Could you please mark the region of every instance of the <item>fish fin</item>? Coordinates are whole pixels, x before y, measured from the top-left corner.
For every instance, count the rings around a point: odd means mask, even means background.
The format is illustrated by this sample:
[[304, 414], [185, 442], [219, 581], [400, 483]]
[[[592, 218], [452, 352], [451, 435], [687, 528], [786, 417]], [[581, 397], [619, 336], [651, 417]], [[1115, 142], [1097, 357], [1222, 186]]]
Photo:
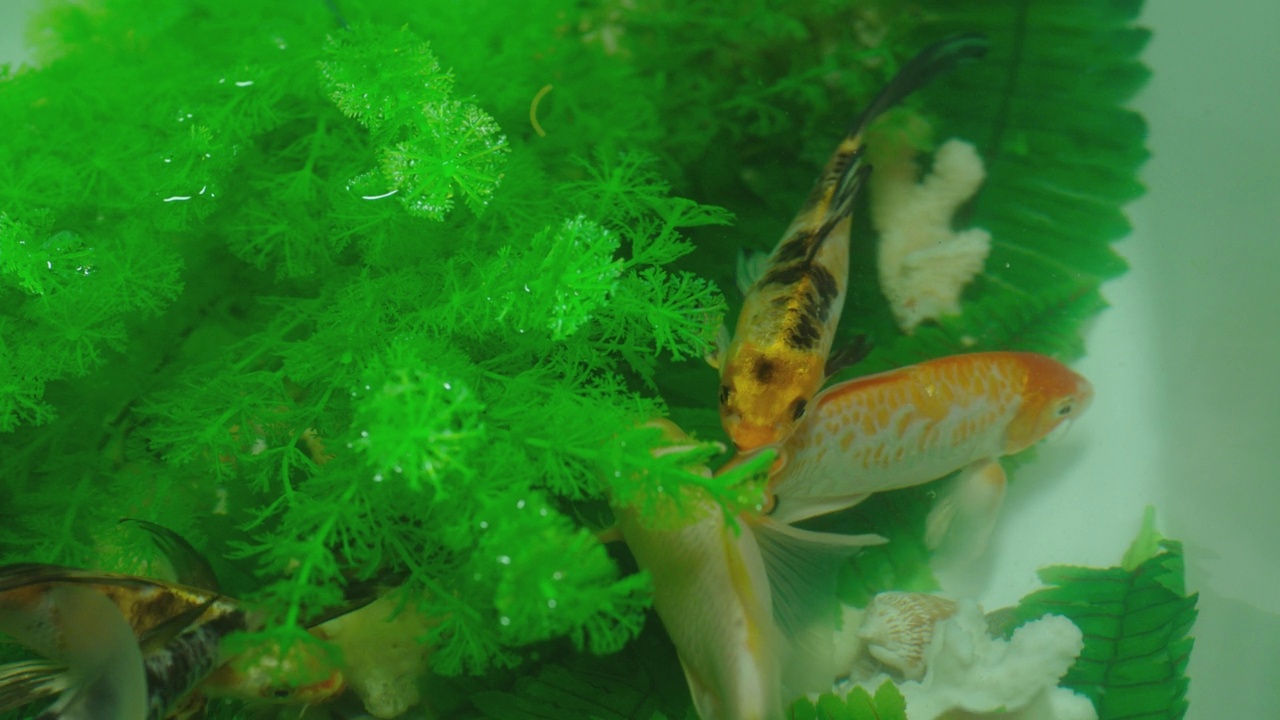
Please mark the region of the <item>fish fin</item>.
[[769, 518], [779, 523], [789, 524], [853, 507], [867, 498], [871, 493], [851, 493], [846, 495], [807, 497], [787, 497], [786, 486], [796, 481], [790, 480], [778, 487], [775, 493], [775, 504]]
[[65, 665], [41, 659], [10, 663], [0, 667], [0, 713], [4, 713], [44, 698], [59, 694], [71, 686], [69, 673]]
[[827, 379], [860, 362], [868, 356], [875, 345], [866, 334], [859, 334], [849, 344], [832, 353], [828, 358], [824, 368], [824, 372]]
[[138, 642], [144, 653], [152, 651], [164, 646], [184, 631], [193, 625], [218, 601], [224, 598], [220, 595], [213, 595], [204, 602], [193, 606], [171, 617], [156, 625], [139, 637]]
[[807, 249], [806, 262], [812, 263], [828, 238], [837, 226], [848, 219], [852, 214], [854, 201], [870, 174], [872, 167], [863, 162], [863, 148], [859, 147], [850, 154], [836, 184], [831, 203], [827, 208], [821, 224], [813, 234], [813, 239]]
[[601, 529], [595, 533], [597, 540], [603, 544], [608, 544], [625, 541], [619, 526], [616, 524], [609, 527]]
[[744, 297], [748, 295], [750, 289], [765, 273], [769, 266], [770, 253], [740, 250], [737, 256], [735, 271], [735, 279], [738, 290]]
[[4, 592], [32, 584], [58, 581], [64, 579], [70, 574], [79, 574], [83, 572], [68, 567], [48, 564], [32, 563], [18, 563], [0, 567], [0, 592]]
[[717, 370], [721, 369], [724, 358], [732, 341], [728, 327], [722, 323], [718, 330], [714, 347], [704, 358], [708, 365]]
[[122, 518], [119, 523], [133, 526], [145, 531], [172, 567], [177, 582], [188, 586], [216, 591], [220, 591], [220, 584], [207, 558], [179, 534], [169, 528], [145, 520], [129, 518]]
[[835, 667], [834, 636], [841, 616], [836, 592], [840, 566], [863, 547], [888, 542], [879, 535], [847, 535], [803, 530], [763, 517], [750, 520], [769, 582], [774, 618], [783, 642], [780, 664], [787, 696], [829, 690], [839, 670]]
[[937, 552], [944, 563], [973, 561], [984, 553], [998, 516], [1007, 482], [1005, 472], [997, 459], [979, 461], [964, 468], [934, 505], [926, 519], [925, 530], [925, 544], [931, 550]]
[[982, 58], [987, 52], [989, 44], [985, 36], [973, 32], [951, 36], [927, 46], [900, 67], [895, 75], [882, 89], [851, 125], [848, 136], [860, 135], [875, 118], [936, 78], [955, 69], [961, 63]]

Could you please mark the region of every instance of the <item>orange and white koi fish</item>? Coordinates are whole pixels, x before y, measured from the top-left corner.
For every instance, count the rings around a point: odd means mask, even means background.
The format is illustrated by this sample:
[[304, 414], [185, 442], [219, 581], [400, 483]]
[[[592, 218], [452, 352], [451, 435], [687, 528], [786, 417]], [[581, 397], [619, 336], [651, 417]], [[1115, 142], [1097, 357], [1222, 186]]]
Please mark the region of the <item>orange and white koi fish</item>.
[[[818, 395], [800, 426], [779, 446], [779, 462], [775, 463], [769, 489], [776, 499], [771, 518], [784, 524], [851, 507], [873, 493], [924, 484], [961, 469], [957, 492], [935, 506], [928, 530], [930, 545], [939, 545], [965, 504], [977, 506], [992, 522], [1006, 482], [999, 458], [1028, 448], [1058, 427], [1082, 415], [1093, 395], [1089, 382], [1061, 363], [1040, 354], [1017, 352], [989, 352], [951, 356], [841, 383]], [[969, 532], [980, 545], [991, 527], [978, 522]]]
[[[878, 536], [844, 536], [810, 532], [782, 526], [759, 514], [742, 513], [733, 528], [720, 505], [699, 488], [684, 495], [681, 507], [694, 508], [692, 521], [682, 527], [651, 527], [635, 508], [615, 507], [621, 534], [641, 567], [652, 575], [654, 607], [676, 648], [698, 715], [703, 720], [780, 720], [789, 695], [829, 688], [835, 670], [823, 666], [832, 650], [821, 646], [832, 638], [835, 600], [835, 564], [861, 546], [885, 542]], [[674, 444], [689, 438], [668, 421], [656, 421]], [[820, 669], [829, 670], [825, 684]]]
[[724, 339], [711, 363], [720, 369], [719, 407], [723, 426], [739, 450], [745, 451], [783, 440], [803, 413], [808, 402], [829, 376], [866, 354], [862, 342], [828, 359], [846, 295], [852, 205], [871, 169], [863, 160], [863, 134], [869, 124], [886, 110], [961, 61], [983, 56], [988, 43], [976, 35], [961, 35], [933, 44], [906, 63], [856, 120], [827, 163], [806, 202], [747, 290], [732, 340]]

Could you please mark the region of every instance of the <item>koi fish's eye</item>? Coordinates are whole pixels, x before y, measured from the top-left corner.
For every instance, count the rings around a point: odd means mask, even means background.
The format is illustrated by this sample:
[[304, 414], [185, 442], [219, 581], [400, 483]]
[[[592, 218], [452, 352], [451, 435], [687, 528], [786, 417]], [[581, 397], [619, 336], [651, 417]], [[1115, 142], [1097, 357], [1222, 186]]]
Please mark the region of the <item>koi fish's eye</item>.
[[1067, 399], [1057, 408], [1056, 413], [1058, 417], [1067, 417], [1073, 413], [1075, 405], [1072, 399]]
[[720, 405], [727, 405], [730, 397], [731, 391], [730, 387], [726, 384], [722, 384], [719, 389], [719, 401]]
[[792, 405], [793, 421], [798, 421], [801, 417], [806, 409], [807, 403], [806, 399], [802, 398], [798, 398]]

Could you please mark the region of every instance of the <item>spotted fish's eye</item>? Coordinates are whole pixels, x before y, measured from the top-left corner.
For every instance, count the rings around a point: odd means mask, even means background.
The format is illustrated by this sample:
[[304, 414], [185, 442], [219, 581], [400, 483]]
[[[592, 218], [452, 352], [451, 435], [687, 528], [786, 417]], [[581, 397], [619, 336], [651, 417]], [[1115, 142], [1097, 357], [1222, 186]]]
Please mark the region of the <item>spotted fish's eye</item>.
[[719, 393], [719, 403], [724, 406], [728, 403], [731, 391], [729, 386], [726, 384], [720, 386]]
[[803, 398], [799, 398], [793, 404], [793, 421], [798, 421], [803, 414], [807, 405], [807, 401]]

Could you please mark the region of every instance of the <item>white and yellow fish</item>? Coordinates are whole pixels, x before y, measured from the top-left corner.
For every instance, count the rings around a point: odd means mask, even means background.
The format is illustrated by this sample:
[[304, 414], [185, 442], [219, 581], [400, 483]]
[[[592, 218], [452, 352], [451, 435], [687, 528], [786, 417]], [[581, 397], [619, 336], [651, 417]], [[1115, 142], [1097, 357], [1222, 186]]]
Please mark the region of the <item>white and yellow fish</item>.
[[859, 116], [828, 161], [807, 200], [748, 288], [732, 339], [724, 338], [711, 363], [720, 369], [719, 408], [724, 429], [741, 452], [783, 440], [805, 410], [807, 404], [829, 376], [861, 358], [866, 348], [862, 341], [831, 357], [831, 349], [846, 295], [852, 205], [871, 168], [863, 160], [863, 135], [868, 125], [883, 112], [959, 62], [984, 55], [987, 41], [976, 35], [961, 35], [933, 44], [908, 61]]
[[[780, 720], [785, 704], [800, 692], [828, 688], [834, 675], [831, 641], [834, 622], [836, 563], [862, 546], [884, 542], [879, 536], [825, 535], [782, 526], [757, 513], [740, 513], [733, 528], [721, 508], [704, 490], [687, 490], [680, 504], [694, 517], [683, 527], [654, 527], [632, 507], [615, 507], [621, 534], [641, 568], [651, 573], [653, 588], [653, 605], [677, 651], [697, 711], [701, 720]], [[676, 446], [689, 440], [683, 432], [667, 421], [654, 422]]]

